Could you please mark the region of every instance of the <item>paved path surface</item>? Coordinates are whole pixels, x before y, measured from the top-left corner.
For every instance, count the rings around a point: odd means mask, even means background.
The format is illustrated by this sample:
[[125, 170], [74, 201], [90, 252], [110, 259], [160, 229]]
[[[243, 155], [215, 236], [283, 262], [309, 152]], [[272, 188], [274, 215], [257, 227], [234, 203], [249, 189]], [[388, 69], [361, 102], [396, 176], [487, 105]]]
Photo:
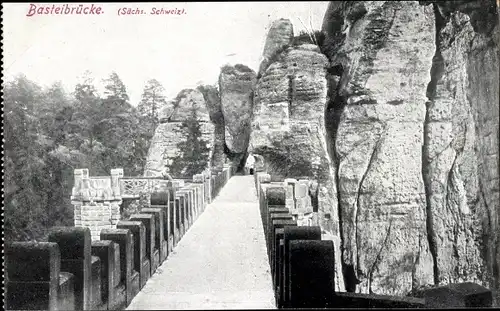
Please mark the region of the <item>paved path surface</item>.
[[258, 201], [252, 176], [233, 176], [215, 199], [198, 218], [166, 260], [129, 305], [128, 310], [169, 309], [265, 309], [275, 308], [274, 297], [262, 226], [260, 220]]

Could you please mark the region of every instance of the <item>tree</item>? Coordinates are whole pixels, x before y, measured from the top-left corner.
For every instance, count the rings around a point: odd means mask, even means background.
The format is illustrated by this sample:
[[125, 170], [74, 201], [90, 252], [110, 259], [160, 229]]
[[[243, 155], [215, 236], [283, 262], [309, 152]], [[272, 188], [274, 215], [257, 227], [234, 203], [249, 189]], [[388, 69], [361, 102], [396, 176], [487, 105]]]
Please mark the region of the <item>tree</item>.
[[73, 146], [77, 147], [86, 156], [87, 160], [81, 164], [90, 169], [91, 174], [106, 174], [106, 168], [102, 166], [102, 162], [100, 158], [105, 148], [104, 147], [101, 140], [102, 120], [105, 113], [105, 109], [94, 84], [94, 80], [90, 71], [86, 71], [81, 78], [79, 83], [76, 86], [73, 94], [76, 100], [76, 104], [73, 111], [65, 111], [69, 115], [65, 117], [59, 116], [60, 119], [66, 119], [67, 135], [63, 138], [70, 140]]
[[13, 82], [5, 84], [4, 95], [5, 113], [4, 117], [5, 151], [5, 232], [6, 240], [28, 240], [41, 238], [44, 234], [46, 228], [53, 225], [69, 225], [72, 221], [69, 208], [69, 195], [64, 202], [64, 190], [69, 184], [63, 178], [63, 166], [50, 156], [56, 145], [52, 136], [54, 124], [52, 120], [57, 111], [70, 105], [70, 101], [60, 85], [56, 85], [45, 91], [24, 76], [19, 76]]
[[[29, 225], [31, 216], [42, 216], [39, 220], [44, 221], [43, 216], [38, 203], [41, 198], [32, 193], [33, 189], [31, 181], [32, 172], [36, 170], [33, 164], [40, 163], [35, 155], [39, 146], [36, 142], [36, 121], [33, 109], [35, 103], [41, 99], [41, 88], [23, 75], [16, 77], [14, 81], [4, 84], [4, 116], [3, 123], [5, 142], [5, 231], [6, 237], [17, 237], [23, 239], [30, 238], [30, 234], [20, 229]], [[25, 167], [21, 166], [24, 161]]]
[[180, 131], [186, 133], [186, 139], [177, 144], [177, 148], [181, 150], [181, 154], [173, 158], [171, 162], [170, 173], [174, 178], [192, 178], [193, 174], [198, 174], [206, 168], [208, 164], [210, 150], [207, 141], [202, 139], [201, 127], [197, 117], [197, 113], [193, 104], [190, 117], [186, 120], [182, 122], [181, 129]]
[[129, 101], [129, 97], [127, 93], [126, 88], [124, 84], [116, 72], [112, 72], [108, 79], [104, 79], [103, 81], [105, 85], [104, 96], [104, 103], [108, 105], [108, 106], [113, 112], [117, 109], [124, 108], [128, 105]]
[[[90, 73], [86, 72], [83, 78], [75, 87], [73, 94], [67, 94], [60, 83], [56, 83], [47, 89], [42, 88], [24, 76], [20, 76], [4, 85], [4, 116], [3, 121], [5, 140], [4, 170], [5, 216], [5, 237], [7, 241], [43, 239], [49, 227], [60, 225], [72, 226], [73, 222], [72, 207], [70, 199], [73, 182], [73, 169], [78, 168], [90, 168], [92, 175], [109, 175], [110, 169], [122, 166], [127, 174], [134, 175], [142, 174], [151, 137], [136, 110], [129, 104], [124, 86], [119, 79], [113, 78], [113, 85], [108, 85], [108, 90], [115, 90], [103, 100], [97, 92]], [[103, 104], [106, 99], [117, 104], [113, 111]]]
[[81, 107], [77, 112], [80, 126], [88, 128], [82, 132], [87, 133], [82, 150], [89, 155], [88, 167], [91, 168], [91, 174], [109, 174], [110, 168], [123, 167], [127, 175], [141, 175], [144, 166], [151, 137], [148, 128], [139, 115], [137, 109], [131, 106], [125, 85], [114, 71], [109, 77], [103, 81], [105, 85], [104, 98], [100, 98], [95, 91], [90, 78], [78, 86], [74, 96], [80, 99]]
[[159, 122], [159, 111], [162, 105], [166, 103], [165, 95], [164, 94], [165, 90], [161, 83], [155, 79], [151, 79], [147, 81], [142, 94], [140, 102], [138, 106], [138, 113], [145, 118], [149, 124], [150, 122], [153, 132]]

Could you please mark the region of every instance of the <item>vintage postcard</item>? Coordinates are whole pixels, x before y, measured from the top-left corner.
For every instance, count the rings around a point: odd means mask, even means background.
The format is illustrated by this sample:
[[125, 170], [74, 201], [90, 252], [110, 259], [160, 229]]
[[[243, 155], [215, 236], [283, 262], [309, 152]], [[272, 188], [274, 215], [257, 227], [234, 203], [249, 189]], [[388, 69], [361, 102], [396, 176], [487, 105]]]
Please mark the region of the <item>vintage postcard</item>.
[[3, 220], [4, 308], [8, 310], [125, 310], [333, 308], [474, 308], [500, 306], [500, 197], [499, 120], [500, 6], [498, 0], [459, 1], [163, 2], [2, 3], [2, 46]]

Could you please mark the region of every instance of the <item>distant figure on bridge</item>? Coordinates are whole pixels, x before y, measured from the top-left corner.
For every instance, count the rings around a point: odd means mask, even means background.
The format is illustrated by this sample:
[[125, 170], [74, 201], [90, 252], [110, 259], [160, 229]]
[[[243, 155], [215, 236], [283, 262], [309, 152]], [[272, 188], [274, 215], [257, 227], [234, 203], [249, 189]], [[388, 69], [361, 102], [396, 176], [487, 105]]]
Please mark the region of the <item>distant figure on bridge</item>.
[[254, 173], [255, 158], [252, 153], [250, 153], [247, 158], [245, 166], [245, 174], [248, 174], [253, 175]]

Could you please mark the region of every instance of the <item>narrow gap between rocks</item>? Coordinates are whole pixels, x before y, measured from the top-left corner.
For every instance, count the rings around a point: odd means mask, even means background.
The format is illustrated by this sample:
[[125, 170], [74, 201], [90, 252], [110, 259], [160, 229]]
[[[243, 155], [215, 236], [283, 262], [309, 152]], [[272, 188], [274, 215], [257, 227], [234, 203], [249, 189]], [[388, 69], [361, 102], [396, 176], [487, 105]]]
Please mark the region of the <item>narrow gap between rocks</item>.
[[[328, 154], [335, 169], [335, 179], [337, 198], [339, 229], [340, 248], [343, 254], [344, 249], [343, 226], [341, 204], [341, 199], [339, 169], [339, 163], [340, 161], [335, 150], [336, 144], [337, 134], [342, 114], [346, 105], [346, 100], [343, 96], [339, 95], [340, 80], [343, 74], [344, 70], [343, 66], [340, 63], [329, 68], [327, 74], [327, 78], [328, 88], [327, 92], [328, 102], [325, 109], [325, 124], [327, 148]], [[356, 276], [353, 264], [347, 264], [342, 260], [341, 262], [345, 288], [349, 292], [354, 292], [359, 281]], [[341, 253], [341, 258], [344, 256]]]
[[430, 198], [431, 194], [431, 178], [429, 170], [430, 166], [429, 151], [429, 121], [429, 111], [433, 104], [434, 98], [435, 100], [437, 84], [443, 75], [444, 65], [439, 44], [439, 34], [441, 30], [445, 25], [445, 21], [439, 12], [439, 10], [436, 4], [432, 4], [434, 9], [436, 33], [435, 38], [436, 51], [432, 61], [431, 72], [430, 71], [431, 79], [427, 88], [427, 95], [428, 100], [425, 104], [426, 106], [426, 110], [423, 128], [422, 162], [422, 175], [424, 184], [426, 203], [426, 229], [430, 252], [433, 259], [433, 275], [435, 285], [439, 284], [439, 275], [436, 236], [434, 229], [433, 219], [431, 202]]

